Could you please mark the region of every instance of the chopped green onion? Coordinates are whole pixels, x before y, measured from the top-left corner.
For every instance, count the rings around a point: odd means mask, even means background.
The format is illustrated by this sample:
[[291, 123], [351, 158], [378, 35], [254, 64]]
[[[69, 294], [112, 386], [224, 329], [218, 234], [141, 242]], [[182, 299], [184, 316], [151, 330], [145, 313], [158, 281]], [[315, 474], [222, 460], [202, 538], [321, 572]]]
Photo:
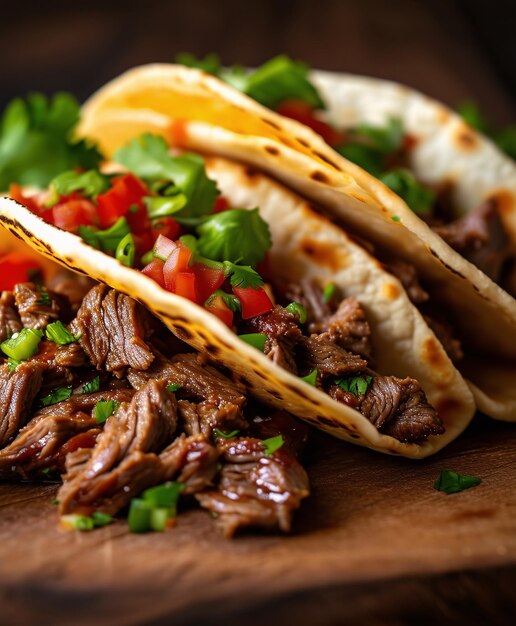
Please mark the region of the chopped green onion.
[[336, 384], [342, 389], [356, 396], [356, 397], [360, 397], [365, 395], [372, 381], [372, 376], [348, 376], [335, 380], [335, 385]]
[[294, 317], [298, 317], [300, 323], [302, 324], [306, 323], [307, 319], [307, 312], [304, 306], [297, 302], [291, 302], [285, 309], [290, 312]]
[[284, 439], [281, 434], [274, 437], [264, 440], [260, 442], [265, 449], [265, 455], [271, 455], [279, 449], [284, 445]]
[[263, 352], [267, 338], [267, 334], [261, 333], [251, 333], [245, 334], [238, 335], [241, 340]]
[[55, 343], [59, 345], [67, 345], [76, 341], [80, 338], [80, 335], [74, 336], [59, 320], [52, 323], [47, 326], [45, 332], [47, 338]]
[[81, 394], [89, 394], [97, 392], [100, 390], [100, 376], [98, 375], [91, 380], [83, 385]]
[[205, 306], [209, 305], [214, 298], [219, 297], [223, 300], [224, 304], [234, 313], [238, 313], [241, 312], [241, 308], [242, 306], [240, 300], [233, 294], [229, 294], [218, 288], [205, 302]]
[[125, 217], [120, 217], [110, 228], [103, 230], [98, 230], [89, 226], [79, 226], [79, 233], [80, 237], [93, 247], [100, 249], [108, 253], [115, 253], [120, 243], [130, 232], [130, 227]]
[[171, 392], [175, 392], [179, 390], [181, 387], [181, 385], [177, 383], [172, 383], [167, 385], [167, 390]]
[[216, 428], [215, 427], [214, 431], [217, 436], [221, 438], [228, 439], [232, 438], [239, 434], [240, 430], [234, 430], [228, 433], [227, 433]]
[[71, 397], [72, 391], [72, 387], [59, 387], [54, 389], [47, 395], [41, 399], [42, 406], [50, 406], [59, 402], [66, 400]]
[[71, 514], [69, 515], [65, 515], [61, 517], [61, 522], [65, 527], [76, 530], [83, 531], [89, 531], [94, 529], [94, 523], [92, 518], [87, 516], [75, 514]]
[[395, 222], [399, 223], [401, 220], [399, 216], [391, 216], [391, 220], [394, 222]]
[[0, 344], [0, 349], [9, 357], [15, 361], [23, 361], [28, 359], [36, 353], [40, 342], [43, 336], [43, 332], [38, 329], [24, 328], [18, 333], [13, 334], [11, 338], [6, 340]]
[[39, 292], [40, 290], [40, 298], [35, 302], [39, 305], [44, 306], [51, 306], [52, 302], [52, 301], [47, 289], [44, 287], [40, 287]]
[[143, 492], [142, 496], [145, 501], [150, 503], [154, 507], [166, 507], [169, 509], [173, 509], [174, 514], [181, 491], [184, 489], [184, 484], [177, 482], [167, 482], [167, 483], [147, 489]]
[[144, 254], [141, 258], [141, 264], [145, 266], [152, 262], [155, 257], [154, 254], [154, 250], [150, 250]]
[[141, 533], [149, 531], [151, 528], [151, 514], [153, 507], [151, 503], [140, 498], [133, 498], [131, 501], [128, 518], [128, 524], [130, 532], [135, 533]]
[[95, 406], [93, 411], [93, 415], [98, 425], [105, 423], [108, 418], [117, 410], [119, 406], [119, 402], [112, 400], [108, 400], [104, 401], [102, 400], [97, 402]]
[[456, 493], [478, 485], [481, 483], [481, 479], [478, 477], [466, 475], [462, 475], [453, 471], [447, 470], [442, 470], [439, 477], [434, 484], [434, 489], [445, 492], [447, 494]]
[[152, 507], [150, 514], [150, 530], [158, 532], [162, 532], [166, 530], [167, 525], [170, 518], [171, 517], [169, 508], [161, 507]]
[[19, 364], [20, 366], [21, 361], [18, 361], [11, 358], [8, 358], [8, 362], [7, 360], [8, 366], [8, 372], [9, 374], [13, 373], [18, 366]]
[[317, 379], [317, 375], [318, 373], [316, 368], [314, 368], [307, 376], [303, 377], [301, 377], [301, 380], [313, 386], [316, 386]]
[[102, 527], [108, 525], [113, 522], [113, 518], [110, 514], [98, 511], [93, 512], [91, 517], [93, 521], [95, 527]]
[[131, 233], [129, 233], [120, 241], [116, 249], [115, 256], [118, 261], [125, 265], [129, 267], [133, 267], [134, 263], [135, 253], [135, 244], [134, 239]]
[[322, 295], [324, 303], [329, 304], [333, 299], [336, 293], [336, 285], [333, 283], [328, 283], [323, 289]]
[[182, 210], [186, 206], [188, 199], [184, 193], [179, 193], [173, 196], [157, 197], [145, 197], [144, 199], [147, 209], [149, 217], [152, 219], [169, 216], [174, 214]]

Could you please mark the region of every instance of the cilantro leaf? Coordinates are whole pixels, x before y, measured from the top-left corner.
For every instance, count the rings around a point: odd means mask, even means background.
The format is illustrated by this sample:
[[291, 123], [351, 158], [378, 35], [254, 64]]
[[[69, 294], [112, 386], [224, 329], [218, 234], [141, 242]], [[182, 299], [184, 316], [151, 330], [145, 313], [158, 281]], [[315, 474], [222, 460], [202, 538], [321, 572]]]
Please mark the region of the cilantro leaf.
[[414, 212], [419, 215], [425, 215], [430, 211], [436, 194], [430, 189], [419, 183], [411, 172], [405, 169], [396, 169], [388, 172], [380, 176], [380, 180], [388, 187], [403, 199]]
[[71, 395], [72, 391], [72, 387], [59, 387], [54, 389], [47, 395], [41, 399], [41, 403], [43, 407], [49, 406], [68, 399]]
[[272, 242], [268, 225], [259, 214], [258, 208], [252, 210], [240, 209], [231, 209], [212, 215], [196, 228], [199, 237], [197, 243], [197, 248], [203, 256], [218, 261], [229, 261], [245, 265], [254, 266], [263, 261], [266, 251], [271, 247]]
[[218, 75], [221, 67], [220, 64], [220, 59], [218, 55], [214, 53], [209, 53], [203, 58], [197, 57], [191, 53], [184, 52], [176, 55], [175, 62], [179, 64], [194, 68], [200, 69], [206, 72], [214, 75]]
[[83, 385], [81, 393], [84, 394], [91, 394], [99, 391], [100, 389], [100, 376], [98, 375]]
[[363, 123], [356, 128], [354, 133], [360, 135], [368, 140], [369, 145], [385, 155], [386, 155], [400, 148], [404, 139], [404, 129], [401, 119], [396, 117], [390, 117], [384, 125], [380, 126]]
[[6, 108], [0, 122], [0, 189], [7, 189], [11, 181], [22, 185], [44, 187], [56, 176], [75, 167], [90, 168], [96, 167], [101, 159], [101, 155], [93, 144], [84, 140], [75, 141], [72, 135], [79, 118], [79, 104], [71, 94], [59, 93], [50, 99], [41, 94], [33, 93], [24, 99], [16, 98]]
[[234, 437], [238, 435], [240, 431], [238, 430], [234, 430], [230, 432], [225, 432], [216, 428], [214, 428], [214, 432], [218, 438], [229, 439]]
[[240, 266], [226, 260], [223, 264], [225, 269], [225, 275], [230, 278], [230, 283], [232, 287], [236, 287], [245, 288], [249, 287], [256, 289], [264, 284], [264, 282], [260, 275], [250, 266]]
[[464, 475], [448, 470], [442, 470], [439, 477], [434, 484], [434, 489], [450, 494], [459, 492], [466, 489], [479, 485], [482, 481], [479, 477]]
[[97, 196], [107, 190], [109, 186], [109, 179], [96, 170], [91, 170], [81, 173], [74, 170], [69, 170], [59, 175], [52, 180], [49, 185], [51, 193], [50, 197], [45, 204], [48, 207], [55, 205], [63, 195], [68, 195], [76, 191], [80, 191], [84, 196], [96, 199]]
[[356, 396], [357, 397], [361, 397], [365, 395], [372, 381], [372, 376], [348, 376], [336, 380], [335, 383], [342, 389]]
[[281, 434], [274, 437], [264, 440], [260, 442], [265, 449], [265, 454], [269, 456], [273, 454], [284, 445], [285, 442], [283, 437]]
[[[148, 133], [144, 133], [121, 148], [114, 154], [114, 160], [123, 165], [130, 171], [146, 181], [158, 183], [174, 183], [166, 188], [165, 194], [172, 194], [174, 201], [170, 202], [172, 214], [185, 218], [195, 218], [211, 213], [215, 201], [220, 192], [217, 188], [216, 182], [208, 178], [205, 171], [203, 158], [196, 154], [186, 153], [174, 158], [169, 153], [169, 148], [166, 142], [162, 137]], [[152, 202], [153, 217], [169, 215], [163, 206], [156, 207]], [[184, 195], [184, 203], [180, 210], [177, 209], [178, 198]]]
[[488, 133], [490, 125], [478, 106], [475, 102], [469, 100], [461, 103], [456, 107], [457, 113], [461, 116], [463, 120], [473, 128], [481, 132]]

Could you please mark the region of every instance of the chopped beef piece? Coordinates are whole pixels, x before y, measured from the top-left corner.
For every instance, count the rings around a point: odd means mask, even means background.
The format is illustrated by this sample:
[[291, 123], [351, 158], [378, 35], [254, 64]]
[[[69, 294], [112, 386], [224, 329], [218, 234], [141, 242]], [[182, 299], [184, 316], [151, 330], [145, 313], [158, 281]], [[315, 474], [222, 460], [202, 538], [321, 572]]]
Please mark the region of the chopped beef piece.
[[299, 507], [301, 500], [309, 494], [308, 478], [304, 469], [283, 447], [271, 455], [266, 455], [264, 448], [259, 439], [245, 438], [227, 440], [223, 446], [224, 463], [217, 489], [203, 492], [195, 495], [201, 505], [217, 515], [226, 537], [231, 537], [239, 528], [249, 526], [267, 528], [279, 528], [287, 533], [290, 529], [293, 512]]
[[420, 304], [429, 300], [429, 295], [422, 287], [419, 282], [417, 271], [413, 266], [408, 263], [398, 259], [390, 259], [384, 263], [386, 270], [395, 276], [402, 284], [411, 302], [416, 305]]
[[84, 366], [86, 362], [86, 356], [81, 346], [77, 343], [72, 343], [72, 344], [61, 346], [57, 349], [54, 360], [56, 364], [63, 367], [76, 368]]
[[249, 332], [262, 333], [268, 334], [264, 349], [265, 355], [280, 366], [292, 373], [297, 375], [297, 368], [294, 353], [294, 348], [302, 334], [295, 317], [281, 306], [276, 305], [272, 311], [258, 316], [249, 320], [247, 324]]
[[504, 264], [512, 254], [510, 242], [497, 208], [496, 203], [487, 200], [475, 209], [456, 220], [443, 226], [434, 227], [433, 230], [439, 235], [455, 250], [480, 269], [494, 281], [498, 283]]
[[183, 434], [160, 454], [160, 460], [163, 465], [164, 471], [163, 480], [176, 480], [185, 485], [182, 492], [185, 495], [194, 494], [212, 485], [218, 469], [218, 463], [220, 454], [216, 447], [209, 443], [204, 435], [195, 435], [187, 437]]
[[281, 434], [284, 440], [284, 448], [290, 452], [297, 458], [300, 456], [304, 449], [308, 440], [309, 427], [306, 423], [294, 417], [288, 412], [283, 410], [279, 410], [272, 413], [263, 415], [259, 414], [254, 416], [250, 424], [250, 431], [253, 437], [260, 439], [268, 439]]
[[450, 359], [454, 362], [460, 361], [464, 355], [462, 349], [460, 340], [454, 337], [452, 327], [450, 323], [440, 315], [431, 314], [433, 315], [423, 315], [423, 316], [429, 327], [434, 333], [442, 345]]
[[64, 297], [68, 300], [72, 313], [77, 312], [85, 296], [96, 284], [94, 280], [82, 274], [78, 274], [66, 269], [58, 273], [50, 279], [48, 286], [53, 292]]
[[323, 322], [332, 315], [332, 310], [329, 304], [324, 301], [322, 288], [314, 281], [302, 280], [298, 283], [288, 283], [285, 289], [285, 296], [287, 300], [297, 302], [303, 305], [307, 313], [308, 328], [310, 332], [318, 332], [312, 328], [312, 324], [316, 325]]
[[348, 297], [341, 302], [336, 312], [316, 325], [315, 324], [311, 332], [323, 333], [326, 338], [335, 343], [344, 349], [359, 355], [368, 360], [370, 360], [372, 352], [371, 339], [371, 330], [363, 310], [357, 300], [353, 297]]
[[8, 291], [2, 291], [0, 297], [0, 343], [11, 337], [13, 334], [21, 331], [23, 327], [22, 323], [15, 305], [15, 301], [13, 293]]
[[360, 411], [374, 425], [383, 433], [390, 435], [403, 442], [420, 442], [425, 440], [431, 435], [437, 435], [444, 433], [444, 427], [435, 410], [427, 401], [425, 394], [416, 380], [409, 378], [401, 379], [391, 376], [382, 376], [376, 375], [361, 402]]
[[118, 403], [130, 402], [135, 393], [133, 389], [116, 389], [118, 390], [101, 391], [89, 394], [72, 394], [69, 399], [40, 409], [35, 415], [33, 419], [39, 419], [49, 416], [61, 416], [65, 417], [79, 413], [91, 414], [97, 402], [112, 400]]
[[156, 352], [156, 360], [146, 372], [128, 370], [128, 380], [135, 388], [139, 388], [149, 379], [164, 380], [168, 383], [180, 385], [177, 395], [182, 398], [178, 404], [179, 413], [187, 434], [192, 435], [203, 433], [210, 437], [213, 428], [228, 429], [244, 429], [247, 425], [241, 414], [245, 401], [242, 386], [235, 383], [210, 366], [205, 365], [197, 354], [181, 354], [168, 359]]
[[301, 337], [299, 343], [299, 354], [304, 365], [303, 369], [307, 372], [309, 372], [316, 368], [318, 373], [318, 377], [323, 378], [327, 376], [340, 376], [360, 372], [367, 368], [367, 362], [359, 356], [345, 350], [334, 343], [324, 334], [318, 336], [313, 334], [311, 337]]
[[34, 478], [41, 474], [41, 470], [50, 469], [60, 473], [64, 470], [64, 463], [67, 454], [80, 448], [89, 448], [93, 446], [100, 431], [94, 419], [89, 415], [81, 411], [72, 411], [65, 414], [61, 411], [56, 411], [56, 416], [49, 412], [42, 416], [37, 415], [21, 430], [16, 438], [7, 447], [0, 451], [0, 477], [6, 480], [17, 474], [24, 479]]
[[19, 314], [24, 327], [36, 329], [43, 329], [50, 323], [59, 318], [60, 308], [56, 296], [45, 288], [40, 287], [32, 283], [18, 283], [14, 289], [14, 295]]
[[[53, 342], [49, 341], [42, 341], [39, 345], [38, 352], [32, 357], [30, 361], [44, 365], [43, 381], [41, 390], [41, 394], [44, 395], [56, 387], [62, 387], [74, 385], [78, 379], [78, 373], [72, 369], [75, 365], [69, 366], [66, 364], [76, 360], [79, 357], [70, 358], [70, 348], [75, 344], [70, 344], [70, 346], [59, 346]], [[82, 360], [84, 362], [84, 352]]]
[[87, 462], [83, 463], [80, 471], [75, 471], [70, 479], [67, 474], [58, 495], [61, 513], [82, 512], [87, 514], [95, 509], [113, 514], [128, 503], [130, 499], [147, 487], [161, 480], [163, 470], [157, 454], [171, 439], [177, 426], [177, 407], [174, 395], [167, 390], [164, 381], [150, 381], [147, 385], [135, 393], [130, 403], [122, 403], [113, 415], [109, 417], [101, 435]]
[[41, 388], [44, 365], [28, 361], [20, 363], [13, 372], [9, 373], [9, 367], [6, 363], [0, 366], [0, 445], [5, 444], [28, 421], [30, 409], [33, 401]]
[[118, 376], [122, 376], [125, 368], [130, 367], [137, 370], [145, 370], [151, 365], [154, 356], [143, 338], [144, 327], [143, 318], [147, 313], [135, 300], [104, 285], [96, 285], [85, 297], [75, 319], [71, 325], [72, 333], [81, 335], [79, 341], [94, 366], [98, 369], [104, 368]]

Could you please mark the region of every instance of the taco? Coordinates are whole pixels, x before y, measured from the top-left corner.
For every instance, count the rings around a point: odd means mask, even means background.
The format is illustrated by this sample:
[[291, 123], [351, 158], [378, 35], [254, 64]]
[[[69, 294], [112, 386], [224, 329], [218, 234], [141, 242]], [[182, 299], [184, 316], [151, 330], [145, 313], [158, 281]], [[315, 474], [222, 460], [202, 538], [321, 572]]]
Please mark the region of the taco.
[[[417, 458], [431, 454], [446, 445], [467, 426], [475, 410], [472, 394], [438, 339], [412, 303], [402, 285], [364, 247], [311, 208], [307, 201], [254, 169], [227, 160], [190, 153], [171, 154], [162, 137], [145, 134], [119, 149], [109, 169], [63, 173], [52, 181], [48, 190], [0, 203], [1, 224], [46, 256], [137, 299], [161, 319], [175, 335], [227, 369], [260, 401], [289, 412], [338, 437], [385, 452]], [[94, 354], [96, 347], [79, 340], [88, 355]]]
[[480, 410], [496, 418], [511, 420], [516, 416], [516, 393], [514, 389], [516, 342], [512, 341], [516, 328], [516, 301], [475, 266], [453, 250], [396, 195], [377, 179], [336, 153], [310, 129], [268, 110], [214, 77], [190, 68], [168, 65], [151, 65], [131, 70], [102, 88], [84, 107], [81, 132], [97, 140], [108, 155], [137, 133], [147, 130], [160, 133], [172, 144], [239, 159], [269, 172], [311, 200], [352, 232], [364, 237], [376, 247], [376, 254], [411, 265], [435, 305], [445, 311], [464, 347], [465, 355], [457, 366], [467, 376]]

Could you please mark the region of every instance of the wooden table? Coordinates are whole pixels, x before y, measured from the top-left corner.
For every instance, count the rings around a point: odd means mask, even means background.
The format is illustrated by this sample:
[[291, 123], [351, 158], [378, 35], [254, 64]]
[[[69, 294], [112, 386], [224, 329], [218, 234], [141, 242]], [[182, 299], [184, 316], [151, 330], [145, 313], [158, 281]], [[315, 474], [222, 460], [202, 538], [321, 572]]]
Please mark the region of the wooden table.
[[[510, 624], [516, 612], [516, 430], [513, 426], [479, 418], [464, 436], [435, 457], [419, 463], [387, 457], [316, 434], [308, 464], [314, 495], [302, 506], [293, 536], [243, 535], [230, 542], [222, 538], [212, 518], [198, 509], [181, 513], [176, 529], [164, 534], [130, 535], [124, 521], [94, 532], [77, 534], [57, 530], [55, 508], [50, 502], [55, 490], [53, 486], [11, 485], [0, 488], [0, 594], [3, 624], [65, 626], [89, 626], [147, 624], [201, 625], [264, 624], [377, 624], [398, 626], [412, 624]], [[481, 486], [451, 496], [434, 490], [432, 485], [442, 467], [482, 477]]]

